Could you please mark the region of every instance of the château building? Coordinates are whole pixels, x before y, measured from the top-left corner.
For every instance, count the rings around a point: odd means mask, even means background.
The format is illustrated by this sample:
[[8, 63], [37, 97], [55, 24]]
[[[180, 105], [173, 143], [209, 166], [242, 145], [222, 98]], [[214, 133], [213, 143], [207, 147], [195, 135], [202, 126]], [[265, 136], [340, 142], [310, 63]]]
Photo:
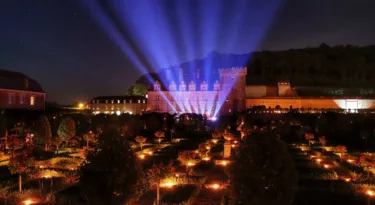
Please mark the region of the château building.
[[0, 109], [7, 110], [36, 110], [36, 111], [45, 109], [45, 92], [42, 88], [38, 82], [23, 74], [18, 72], [14, 72], [5, 70], [0, 70]]
[[117, 114], [119, 115], [124, 113], [133, 114], [139, 114], [143, 112], [148, 110], [147, 107], [147, 98], [142, 96], [98, 96], [91, 100], [90, 107], [91, 111], [95, 114]]
[[[245, 79], [247, 72], [247, 67], [234, 67], [232, 68], [227, 68], [219, 69], [219, 79], [216, 79], [212, 85], [208, 84], [206, 81], [207, 77], [200, 77], [202, 76], [198, 69], [195, 76], [184, 76], [180, 70], [177, 83], [172, 80], [167, 85], [163, 85], [160, 81], [156, 81], [152, 89], [148, 93], [148, 98], [149, 108], [153, 111], [157, 112], [180, 113], [193, 113], [202, 114], [210, 116], [215, 116], [219, 114], [224, 115], [244, 111], [246, 107], [245, 104], [245, 91], [246, 83]], [[166, 79], [171, 80], [170, 71], [166, 70]]]
[[316, 109], [320, 110], [325, 109], [341, 109], [355, 111], [359, 109], [375, 109], [375, 90], [369, 89], [356, 89], [305, 87], [293, 87], [289, 82], [285, 81], [278, 82], [277, 85], [246, 85], [247, 67], [218, 68], [218, 76], [215, 80], [215, 75], [207, 76], [199, 69], [194, 70], [189, 73], [183, 73], [182, 68], [176, 74], [170, 70], [166, 70], [164, 76], [161, 81], [156, 81], [145, 97], [123, 96], [111, 96], [94, 98], [91, 102], [91, 108], [94, 114], [100, 113], [117, 114], [125, 113], [138, 114], [143, 112], [178, 113], [193, 113], [205, 115], [212, 118], [221, 115], [229, 115], [261, 106], [265, 108], [298, 109]]

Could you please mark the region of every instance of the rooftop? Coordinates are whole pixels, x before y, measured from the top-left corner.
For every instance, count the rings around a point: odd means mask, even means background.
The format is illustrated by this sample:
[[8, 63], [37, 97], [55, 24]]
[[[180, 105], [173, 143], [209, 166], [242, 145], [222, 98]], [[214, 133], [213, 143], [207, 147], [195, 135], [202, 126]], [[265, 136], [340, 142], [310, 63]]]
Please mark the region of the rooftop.
[[[33, 79], [19, 72], [16, 72], [5, 70], [0, 69], [0, 89], [19, 90], [27, 91], [38, 92], [44, 93], [46, 91], [44, 91], [39, 83]], [[26, 81], [28, 85], [26, 87]]]

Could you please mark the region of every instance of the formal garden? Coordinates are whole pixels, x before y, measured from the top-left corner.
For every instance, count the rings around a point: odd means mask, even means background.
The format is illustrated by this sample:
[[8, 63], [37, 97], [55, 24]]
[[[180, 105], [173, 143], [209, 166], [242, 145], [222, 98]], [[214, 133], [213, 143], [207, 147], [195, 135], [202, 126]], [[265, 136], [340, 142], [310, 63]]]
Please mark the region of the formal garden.
[[[332, 137], [332, 133], [341, 133], [328, 126], [327, 132], [324, 126], [318, 126], [319, 122], [311, 123], [312, 116], [301, 118], [289, 114], [279, 115], [245, 115], [230, 117], [223, 117], [214, 122], [201, 116], [189, 114], [175, 115], [153, 113], [142, 115], [110, 115], [84, 116], [64, 115], [42, 116], [30, 121], [7, 123], [0, 128], [2, 134], [0, 158], [0, 204], [45, 204], [58, 205], [85, 204], [184, 205], [249, 204], [321, 204], [375, 204], [375, 165], [371, 147], [365, 144], [372, 144], [372, 135], [361, 131], [360, 135], [364, 145], [355, 144], [345, 138], [340, 139]], [[2, 124], [8, 120], [1, 118]]]

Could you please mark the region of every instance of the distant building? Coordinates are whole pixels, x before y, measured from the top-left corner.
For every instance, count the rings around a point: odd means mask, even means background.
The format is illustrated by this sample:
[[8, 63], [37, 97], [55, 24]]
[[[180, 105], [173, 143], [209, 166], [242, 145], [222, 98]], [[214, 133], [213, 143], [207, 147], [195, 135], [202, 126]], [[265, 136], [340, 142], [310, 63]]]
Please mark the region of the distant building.
[[0, 109], [9, 110], [45, 110], [45, 92], [42, 88], [38, 82], [23, 74], [18, 72], [14, 72], [5, 70], [0, 70]]
[[257, 106], [264, 106], [267, 108], [280, 108], [287, 109], [291, 108], [302, 109], [342, 109], [354, 111], [360, 109], [375, 109], [375, 97], [370, 95], [366, 96], [364, 92], [360, 89], [327, 88], [311, 87], [292, 87], [289, 82], [279, 82], [277, 86], [253, 85], [246, 86], [246, 107], [251, 108]]
[[142, 96], [100, 96], [93, 99], [92, 99], [90, 103], [90, 107], [91, 111], [95, 114], [117, 114], [119, 115], [123, 113], [135, 114], [139, 114], [145, 111], [147, 111], [147, 98]]

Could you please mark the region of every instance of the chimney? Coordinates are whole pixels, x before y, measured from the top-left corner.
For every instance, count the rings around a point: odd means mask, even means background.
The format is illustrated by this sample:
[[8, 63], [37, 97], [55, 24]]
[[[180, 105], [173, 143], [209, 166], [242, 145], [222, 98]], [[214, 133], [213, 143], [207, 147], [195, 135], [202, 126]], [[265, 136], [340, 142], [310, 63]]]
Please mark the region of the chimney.
[[26, 76], [24, 79], [24, 86], [25, 90], [28, 90], [29, 88], [29, 80]]

